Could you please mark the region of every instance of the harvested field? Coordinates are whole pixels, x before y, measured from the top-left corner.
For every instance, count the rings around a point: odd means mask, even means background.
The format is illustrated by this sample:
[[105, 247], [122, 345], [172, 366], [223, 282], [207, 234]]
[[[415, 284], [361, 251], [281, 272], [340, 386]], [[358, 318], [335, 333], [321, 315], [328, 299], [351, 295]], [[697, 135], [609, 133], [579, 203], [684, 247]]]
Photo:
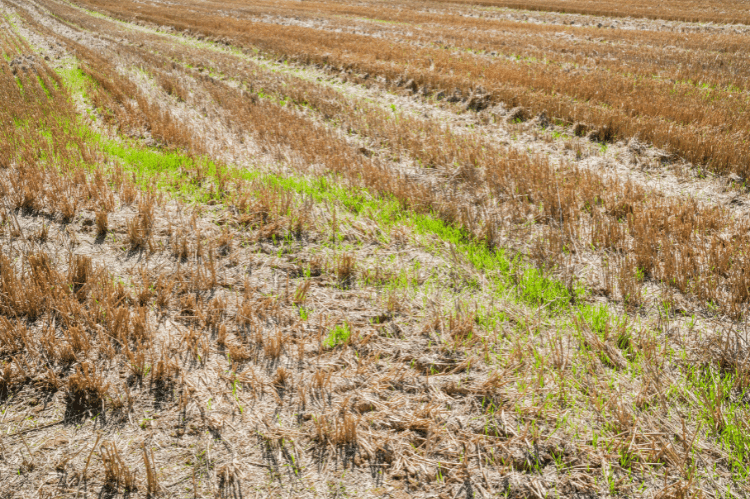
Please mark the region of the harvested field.
[[709, 22], [737, 24], [747, 24], [750, 19], [746, 3], [741, 0], [730, 0], [726, 1], [712, 0], [705, 1], [685, 0], [667, 0], [662, 2], [638, 1], [624, 3], [609, 1], [581, 0], [566, 1], [563, 5], [547, 0], [533, 0], [524, 2], [503, 0], [449, 0], [449, 3], [478, 5], [552, 12], [558, 11], [596, 16], [625, 17], [631, 17], [661, 20], [674, 20], [694, 22]]
[[750, 358], [746, 323], [750, 307], [750, 216], [749, 29], [741, 2], [567, 2], [563, 13], [549, 2], [433, 1], [265, 1], [0, 0], [0, 200], [0, 498], [144, 497], [408, 497], [449, 499], [483, 497], [745, 497], [750, 495]]

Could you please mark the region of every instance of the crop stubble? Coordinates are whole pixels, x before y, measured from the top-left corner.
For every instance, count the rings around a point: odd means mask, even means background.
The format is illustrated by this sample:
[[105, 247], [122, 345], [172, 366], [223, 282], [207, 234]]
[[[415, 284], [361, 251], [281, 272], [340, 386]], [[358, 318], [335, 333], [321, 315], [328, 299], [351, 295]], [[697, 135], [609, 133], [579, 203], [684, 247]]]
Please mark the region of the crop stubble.
[[[503, 303], [516, 326], [486, 329], [478, 309], [429, 307], [391, 293], [384, 302], [367, 298], [368, 252], [334, 254], [326, 261], [307, 254], [305, 248], [338, 234], [361, 242], [369, 231], [306, 199], [196, 165], [186, 181], [210, 192], [212, 202], [189, 215], [184, 206], [142, 190], [119, 168], [86, 168], [107, 156], [64, 125], [78, 120], [59, 79], [42, 61], [25, 61], [4, 67], [6, 101], [24, 104], [7, 110], [5, 137], [13, 136], [20, 120], [28, 134], [4, 143], [9, 248], [2, 269], [5, 320], [3, 394], [56, 393], [66, 422], [99, 413], [108, 442], [93, 446], [63, 487], [75, 488], [90, 480], [110, 491], [133, 490], [151, 494], [185, 483], [192, 494], [229, 493], [263, 481], [262, 474], [248, 475], [247, 467], [268, 470], [268, 482], [290, 480], [315, 464], [324, 469], [310, 482], [335, 496], [347, 487], [375, 494], [388, 483], [413, 492], [542, 494], [557, 482], [563, 495], [597, 490], [612, 477], [616, 490], [629, 490], [625, 463], [638, 462], [640, 484], [657, 495], [681, 497], [707, 487], [726, 488], [727, 473], [696, 481], [694, 451], [708, 461], [721, 454], [728, 427], [742, 423], [722, 416], [709, 388], [702, 404], [665, 400], [665, 383], [688, 401], [695, 397], [686, 386], [690, 362], [663, 365], [671, 348], [695, 355], [702, 345], [682, 338], [661, 346], [650, 327], [628, 327], [611, 318], [602, 324], [573, 319], [574, 342], [527, 304]], [[490, 249], [504, 243], [500, 233], [532, 223], [533, 243], [524, 247], [540, 265], [563, 264], [572, 252], [598, 251], [608, 257], [604, 290], [614, 300], [649, 317], [640, 286], [643, 281], [659, 282], [688, 296], [687, 311], [705, 311], [705, 303], [739, 320], [748, 306], [744, 222], [732, 210], [656, 192], [600, 172], [509, 149], [427, 118], [405, 114], [395, 119], [386, 109], [308, 80], [278, 74], [245, 58], [153, 38], [96, 18], [59, 2], [38, 2], [75, 32], [93, 31], [109, 44], [108, 59], [85, 47], [86, 35], [75, 41], [44, 26], [37, 12], [19, 9], [20, 19], [35, 32], [66, 44], [91, 82], [90, 103], [101, 111], [101, 124], [131, 135], [141, 133], [196, 157], [208, 153], [200, 129], [179, 123], [174, 105], [211, 106], [204, 113], [257, 145], [259, 152], [307, 175], [334, 175], [346, 184], [398, 202], [402, 210], [434, 215]], [[475, 78], [448, 75], [469, 68], [436, 49], [421, 52], [436, 68], [405, 75], [369, 57], [378, 44], [356, 47], [355, 38], [256, 24], [253, 38], [182, 10], [179, 25], [305, 63], [347, 64], [354, 82], [389, 90], [409, 76], [429, 94], [456, 85], [464, 94], [492, 104], [505, 99], [493, 85], [501, 76], [484, 76], [487, 94], [477, 91]], [[78, 219], [112, 253], [127, 252], [126, 263], [111, 275], [86, 256], [63, 250], [75, 240], [63, 223]], [[571, 448], [553, 436], [570, 408], [610, 417], [608, 446], [599, 448], [595, 429], [579, 441]], [[178, 454], [154, 456], [131, 443], [174, 443], [193, 431], [193, 445], [205, 446], [188, 460], [193, 471], [174, 483], [163, 483]], [[744, 359], [730, 356], [740, 345], [721, 334], [725, 348], [702, 353], [707, 366], [732, 373], [731, 390], [744, 391]], [[605, 128], [590, 119], [601, 140], [647, 129], [640, 120]], [[651, 406], [686, 403], [693, 413], [681, 419], [648, 412]], [[37, 480], [38, 453], [30, 448], [20, 463], [21, 479]], [[534, 70], [497, 71], [521, 87], [540, 82]], [[158, 98], [147, 94], [124, 65], [146, 73], [162, 91]], [[13, 57], [33, 52], [21, 37], [5, 37], [3, 51]], [[317, 294], [329, 313], [303, 319], [306, 297]], [[129, 450], [123, 451], [106, 420], [128, 425]], [[339, 60], [320, 59], [289, 37], [303, 34], [313, 51], [330, 49]], [[541, 112], [530, 101], [511, 100], [520, 118]], [[654, 371], [631, 377], [622, 374], [636, 357]], [[149, 20], [168, 25], [171, 10], [162, 6], [148, 11]], [[131, 415], [164, 405], [164, 416], [146, 417], [134, 427]], [[696, 448], [701, 408], [715, 413]], [[106, 5], [112, 13], [128, 21], [126, 2]], [[342, 465], [354, 469], [348, 481], [327, 470]], [[576, 368], [588, 374], [575, 387], [567, 377]], [[222, 79], [190, 69], [197, 60]], [[506, 353], [500, 369], [489, 360], [495, 350]], [[590, 465], [603, 452], [595, 473], [576, 471]], [[673, 435], [686, 444], [682, 450], [660, 435]], [[52, 233], [32, 222], [49, 216]], [[392, 240], [421, 251], [396, 231]], [[390, 63], [401, 64], [400, 53], [390, 45]], [[423, 254], [424, 264], [439, 273], [442, 267]], [[666, 470], [662, 486], [649, 466]], [[238, 451], [252, 441], [261, 454]], [[705, 162], [720, 170], [720, 152]], [[146, 256], [146, 265], [133, 265], [133, 255]], [[671, 327], [660, 321], [658, 329], [666, 339]], [[623, 386], [606, 385], [607, 371]], [[661, 431], [643, 433], [636, 421]], [[399, 163], [412, 160], [424, 174]], [[376, 275], [375, 284], [396, 276]]]

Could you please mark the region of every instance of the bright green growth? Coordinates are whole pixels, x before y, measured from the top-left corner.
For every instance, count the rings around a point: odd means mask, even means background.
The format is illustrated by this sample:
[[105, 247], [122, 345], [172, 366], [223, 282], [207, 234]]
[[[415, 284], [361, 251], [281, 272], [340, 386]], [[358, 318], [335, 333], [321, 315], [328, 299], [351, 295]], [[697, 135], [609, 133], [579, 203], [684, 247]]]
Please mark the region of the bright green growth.
[[95, 82], [83, 72], [77, 64], [75, 59], [71, 57], [62, 60], [65, 64], [60, 68], [56, 70], [65, 83], [68, 90], [72, 95], [77, 95], [86, 96], [86, 90], [91, 86], [95, 85]]
[[567, 308], [565, 304], [569, 304], [574, 296], [561, 282], [550, 278], [544, 275], [539, 269], [532, 267], [527, 267], [524, 271], [520, 281], [519, 291], [522, 299], [528, 303], [539, 306], [547, 305], [552, 310], [559, 310]]
[[300, 318], [303, 322], [308, 320], [310, 311], [306, 308], [304, 306], [300, 306], [299, 308], [299, 312]]
[[[196, 159], [188, 156], [181, 152], [143, 147], [130, 140], [112, 140], [104, 137], [84, 125], [79, 132], [98, 144], [103, 152], [123, 166], [125, 170], [135, 173], [140, 187], [144, 189], [158, 189], [175, 194], [192, 201], [206, 202], [212, 197], [210, 192], [200, 187], [201, 178], [190, 174], [198, 171], [215, 177], [222, 173], [214, 163], [206, 159]], [[58, 71], [71, 95], [77, 95], [86, 101], [89, 90], [98, 84], [83, 72], [74, 58], [70, 58], [69, 63]]]
[[351, 332], [349, 324], [345, 322], [345, 323], [335, 326], [329, 333], [323, 344], [327, 349], [332, 349], [341, 344], [348, 342], [351, 335]]
[[220, 168], [214, 163], [206, 159], [194, 159], [180, 152], [138, 147], [132, 144], [101, 139], [100, 144], [102, 150], [110, 156], [118, 159], [125, 169], [136, 173], [139, 177], [140, 188], [149, 189], [154, 188], [175, 194], [192, 201], [205, 202], [214, 197], [212, 192], [202, 187], [202, 179], [194, 173], [199, 172], [203, 175], [207, 175], [212, 179], [222, 173]]
[[742, 478], [747, 478], [750, 473], [750, 430], [747, 423], [748, 413], [743, 400], [746, 393], [732, 394], [736, 391], [734, 386], [735, 376], [712, 373], [694, 373], [692, 373], [694, 384], [693, 389], [699, 398], [702, 418], [709, 430], [722, 444], [728, 454], [728, 459], [735, 474]]
[[580, 307], [580, 317], [584, 322], [588, 324], [592, 331], [603, 339], [611, 327], [610, 322], [611, 319], [610, 310], [606, 305], [589, 305]]

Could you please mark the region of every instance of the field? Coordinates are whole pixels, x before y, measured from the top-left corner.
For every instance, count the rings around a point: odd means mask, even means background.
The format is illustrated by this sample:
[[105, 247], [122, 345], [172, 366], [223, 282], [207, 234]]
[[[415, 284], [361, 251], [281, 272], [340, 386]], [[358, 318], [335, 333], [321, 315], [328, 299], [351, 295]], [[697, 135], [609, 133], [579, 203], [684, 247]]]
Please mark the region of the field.
[[0, 466], [0, 498], [490, 498], [722, 498], [750, 496], [750, 231], [750, 11], [744, 0], [668, 1], [342, 0], [0, 0]]

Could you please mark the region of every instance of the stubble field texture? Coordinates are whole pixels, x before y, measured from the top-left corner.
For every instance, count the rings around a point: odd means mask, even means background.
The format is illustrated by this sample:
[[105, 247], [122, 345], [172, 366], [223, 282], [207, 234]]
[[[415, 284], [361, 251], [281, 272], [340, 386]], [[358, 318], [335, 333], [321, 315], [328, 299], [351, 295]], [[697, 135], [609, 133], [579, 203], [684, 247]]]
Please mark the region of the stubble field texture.
[[750, 11], [745, 1], [353, 0], [0, 0], [0, 440], [0, 498], [599, 498], [725, 498], [750, 496], [750, 190]]

